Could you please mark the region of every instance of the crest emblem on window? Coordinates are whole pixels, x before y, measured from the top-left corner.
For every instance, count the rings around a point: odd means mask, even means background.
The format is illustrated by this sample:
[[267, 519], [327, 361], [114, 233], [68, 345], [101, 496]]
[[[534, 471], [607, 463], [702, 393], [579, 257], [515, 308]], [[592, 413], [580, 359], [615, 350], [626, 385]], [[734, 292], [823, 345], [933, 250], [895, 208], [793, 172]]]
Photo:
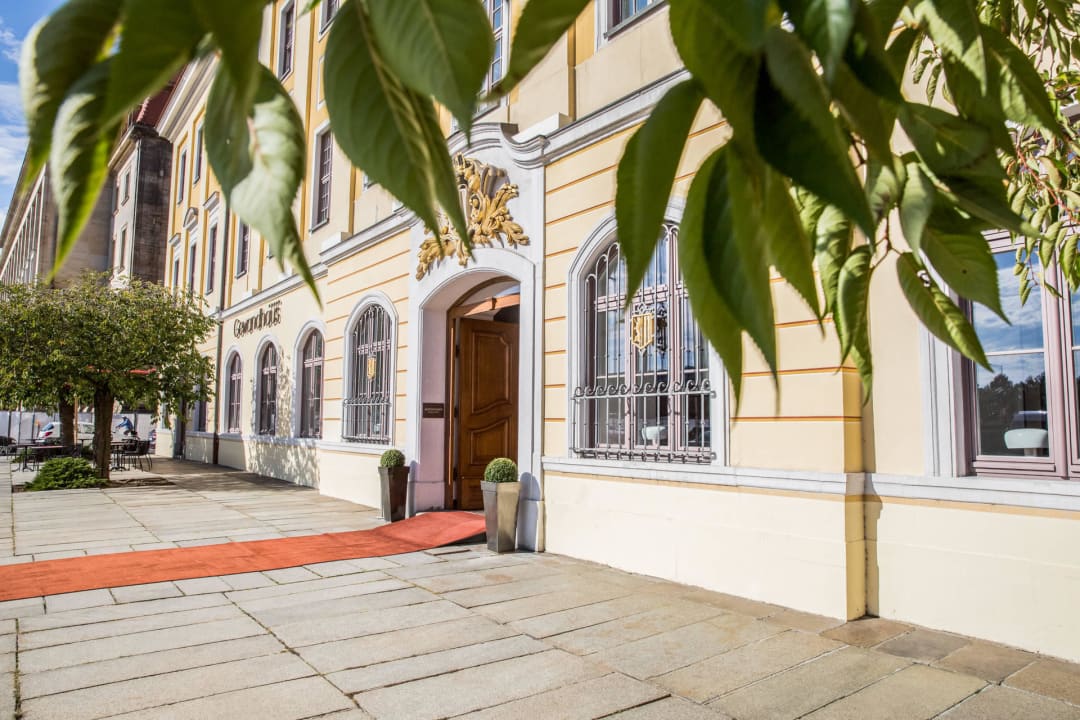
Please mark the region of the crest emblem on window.
[[377, 360], [376, 356], [372, 355], [366, 359], [366, 376], [369, 380], [373, 380], [377, 373]]
[[[468, 232], [473, 247], [493, 247], [497, 243], [505, 247], [529, 246], [529, 240], [520, 224], [514, 221], [507, 204], [519, 195], [518, 185], [509, 183], [506, 171], [459, 154], [454, 159], [454, 168], [461, 200], [466, 216]], [[473, 255], [446, 219], [442, 217], [438, 233], [427, 237], [420, 246], [416, 276], [419, 281], [442, 259], [456, 256], [461, 266], [465, 267]]]
[[654, 341], [656, 337], [656, 316], [654, 312], [647, 312], [632, 316], [631, 321], [631, 344], [640, 351], [646, 350]]

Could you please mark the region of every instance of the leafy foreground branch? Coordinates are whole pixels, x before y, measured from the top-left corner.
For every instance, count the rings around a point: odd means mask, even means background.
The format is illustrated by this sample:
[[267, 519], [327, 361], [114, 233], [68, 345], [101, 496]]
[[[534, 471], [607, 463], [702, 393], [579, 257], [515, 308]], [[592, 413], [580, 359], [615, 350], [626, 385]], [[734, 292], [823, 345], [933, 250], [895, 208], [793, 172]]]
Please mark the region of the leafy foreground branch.
[[175, 409], [207, 398], [206, 379], [213, 373], [212, 363], [197, 350], [216, 325], [196, 298], [174, 294], [160, 285], [134, 280], [123, 290], [106, 286], [106, 276], [89, 274], [68, 288], [53, 289], [42, 286], [5, 286], [0, 289], [0, 404], [10, 407], [59, 407], [67, 419], [62, 423], [61, 444], [74, 445], [74, 415], [77, 405], [93, 404], [95, 416], [94, 452], [99, 475], [107, 479], [109, 474], [113, 410], [115, 402], [146, 407], [155, 414], [163, 403]]
[[[1075, 101], [1080, 9], [1058, 0], [771, 0], [668, 0], [671, 33], [690, 78], [668, 92], [628, 145], [618, 170], [617, 219], [631, 286], [639, 284], [660, 234], [663, 212], [693, 120], [706, 101], [718, 107], [732, 128], [731, 138], [706, 161], [692, 183], [680, 233], [681, 263], [696, 316], [722, 359], [739, 394], [746, 332], [775, 373], [776, 349], [770, 267], [798, 292], [822, 323], [831, 315], [845, 359], [853, 359], [868, 389], [872, 373], [868, 322], [870, 278], [888, 260], [912, 309], [930, 331], [972, 360], [986, 365], [983, 349], [956, 297], [1002, 312], [996, 267], [982, 232], [998, 228], [1019, 237], [1017, 268], [1025, 294], [1056, 263], [1071, 288], [1080, 283], [1076, 237], [1068, 231], [1080, 209], [1075, 133], [1067, 127], [1061, 108]], [[305, 168], [304, 129], [289, 94], [257, 58], [265, 0], [70, 0], [32, 31], [25, 45], [21, 77], [30, 127], [31, 178], [48, 157], [61, 208], [61, 255], [68, 253], [104, 182], [106, 161], [120, 117], [194, 58], [209, 52], [220, 56], [205, 127], [208, 158], [238, 216], [266, 237], [280, 263], [289, 262], [315, 290], [292, 208]], [[488, 19], [477, 0], [345, 0], [327, 40], [324, 88], [336, 140], [352, 162], [410, 207], [429, 228], [438, 227], [440, 208], [463, 239], [468, 237], [445, 139], [437, 122], [436, 102], [449, 109], [467, 133], [479, 102], [505, 95], [540, 62], [588, 5], [588, 0], [531, 0], [521, 13], [505, 78], [488, 98], [478, 97], [494, 48]]]

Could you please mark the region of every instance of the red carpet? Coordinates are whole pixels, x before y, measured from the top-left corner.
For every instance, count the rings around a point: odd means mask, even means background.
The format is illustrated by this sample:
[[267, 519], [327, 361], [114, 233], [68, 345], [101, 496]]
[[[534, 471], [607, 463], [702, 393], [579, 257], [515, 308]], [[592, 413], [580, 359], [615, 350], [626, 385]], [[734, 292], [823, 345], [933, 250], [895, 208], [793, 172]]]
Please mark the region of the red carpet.
[[437, 512], [425, 514], [369, 530], [161, 550], [143, 551], [43, 561], [0, 567], [0, 601], [95, 589], [278, 569], [331, 561], [391, 555], [435, 548], [484, 533], [485, 523], [483, 516], [462, 512]]

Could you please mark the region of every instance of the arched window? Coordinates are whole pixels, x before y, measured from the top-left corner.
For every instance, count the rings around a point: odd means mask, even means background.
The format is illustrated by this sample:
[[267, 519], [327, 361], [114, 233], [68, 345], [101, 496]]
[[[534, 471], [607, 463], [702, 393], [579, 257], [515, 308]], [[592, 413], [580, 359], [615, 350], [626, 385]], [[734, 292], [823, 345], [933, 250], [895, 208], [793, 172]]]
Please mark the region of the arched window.
[[277, 383], [278, 363], [277, 350], [273, 344], [268, 344], [260, 356], [258, 363], [258, 389], [257, 398], [258, 412], [257, 433], [261, 435], [275, 435], [277, 422]]
[[672, 462], [710, 462], [712, 458], [710, 402], [714, 394], [710, 377], [708, 346], [693, 317], [677, 263], [677, 226], [666, 224], [640, 288], [629, 299], [625, 266], [617, 243], [613, 239], [586, 269], [581, 281], [583, 326], [579, 384], [574, 390], [573, 449], [581, 457]]
[[322, 334], [315, 330], [308, 337], [303, 347], [300, 390], [300, 437], [317, 438], [321, 437], [322, 421], [322, 400], [324, 345]]
[[242, 383], [242, 362], [239, 354], [234, 352], [227, 366], [227, 404], [226, 433], [241, 433], [241, 405]]
[[392, 410], [393, 387], [391, 370], [392, 366], [393, 336], [390, 317], [384, 308], [373, 303], [363, 308], [348, 337], [347, 351], [350, 356], [348, 386], [348, 394], [344, 402], [344, 417], [343, 440], [389, 445], [392, 435]]

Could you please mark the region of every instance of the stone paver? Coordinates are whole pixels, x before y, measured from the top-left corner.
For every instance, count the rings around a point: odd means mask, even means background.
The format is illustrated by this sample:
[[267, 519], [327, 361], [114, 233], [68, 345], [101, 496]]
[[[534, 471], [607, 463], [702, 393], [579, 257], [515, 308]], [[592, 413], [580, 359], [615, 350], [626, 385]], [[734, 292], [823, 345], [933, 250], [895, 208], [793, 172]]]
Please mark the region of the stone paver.
[[866, 688], [824, 707], [806, 716], [807, 720], [864, 720], [869, 717], [881, 720], [924, 720], [946, 711], [983, 687], [985, 683], [976, 678], [919, 665], [912, 665]]
[[1080, 666], [1051, 659], [1040, 659], [1007, 679], [1006, 685], [1064, 700], [1075, 705], [1080, 705]]
[[976, 676], [989, 682], [998, 683], [1035, 661], [1038, 657], [1031, 653], [990, 643], [975, 641], [957, 650], [943, 658], [937, 665], [944, 668]]
[[[287, 569], [138, 585], [0, 603], [0, 719], [149, 720], [154, 719], [347, 720], [449, 718], [680, 720], [982, 720], [1080, 720], [1080, 667], [1002, 646], [871, 617], [850, 623], [547, 554], [491, 554], [481, 546], [458, 546], [386, 557], [319, 563]], [[10, 538], [0, 535], [0, 562], [30, 561], [34, 555], [174, 546], [369, 527], [377, 523], [373, 511], [319, 496], [311, 490], [181, 463], [160, 464], [176, 482], [168, 486], [13, 497], [0, 474], [0, 523], [15, 528]]]
[[912, 626], [880, 618], [866, 617], [825, 631], [821, 635], [852, 645], [869, 648], [910, 631]]
[[1047, 697], [999, 686], [990, 686], [983, 691], [969, 698], [941, 716], [942, 720], [1004, 720], [1009, 718], [1040, 720], [1080, 720], [1080, 708]]
[[969, 644], [970, 639], [954, 635], [920, 628], [880, 644], [879, 649], [885, 652], [903, 657], [926, 662], [939, 660]]

